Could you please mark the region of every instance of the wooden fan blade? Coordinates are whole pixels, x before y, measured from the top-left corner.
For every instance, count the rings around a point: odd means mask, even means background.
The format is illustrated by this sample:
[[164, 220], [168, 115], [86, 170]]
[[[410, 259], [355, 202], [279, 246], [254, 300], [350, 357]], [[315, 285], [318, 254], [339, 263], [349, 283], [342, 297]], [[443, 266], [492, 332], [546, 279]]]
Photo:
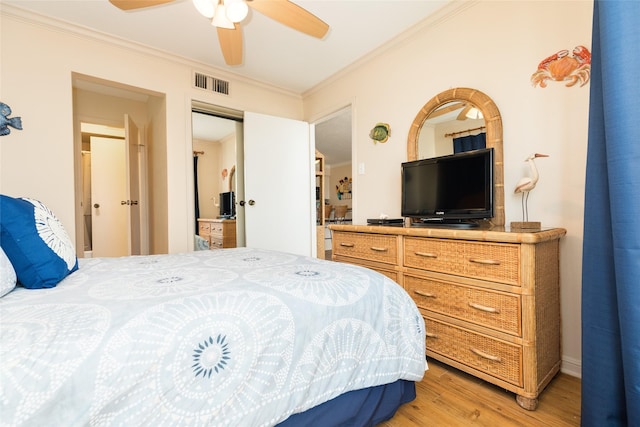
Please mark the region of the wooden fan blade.
[[251, 0], [246, 3], [254, 9], [263, 14], [289, 27], [314, 37], [319, 38], [323, 38], [326, 34], [329, 28], [327, 24], [317, 17], [303, 8], [295, 4], [288, 0]]
[[132, 10], [154, 6], [172, 2], [176, 0], [109, 0], [113, 5], [122, 10]]
[[466, 104], [464, 108], [462, 110], [458, 115], [456, 119], [462, 121], [467, 119], [466, 115], [472, 107], [474, 106], [470, 104]]
[[463, 107], [464, 104], [456, 102], [455, 102], [438, 109], [432, 112], [429, 116], [429, 118], [435, 118], [451, 112], [459, 109]]
[[239, 24], [235, 23], [235, 29], [229, 29], [217, 27], [217, 31], [219, 42], [226, 64], [231, 66], [243, 64], [243, 45], [242, 30]]

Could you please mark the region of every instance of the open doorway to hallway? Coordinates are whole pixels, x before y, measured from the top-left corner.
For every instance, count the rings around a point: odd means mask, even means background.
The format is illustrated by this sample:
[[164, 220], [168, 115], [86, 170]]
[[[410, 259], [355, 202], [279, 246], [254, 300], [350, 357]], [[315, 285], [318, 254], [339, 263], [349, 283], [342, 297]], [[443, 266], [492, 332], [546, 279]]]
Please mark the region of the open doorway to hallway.
[[[76, 249], [78, 257], [93, 256], [112, 256], [168, 252], [166, 157], [166, 120], [165, 95], [84, 75], [73, 73], [74, 151], [76, 218]], [[96, 176], [95, 169], [97, 159], [91, 138], [95, 138], [95, 148], [100, 145], [108, 151], [121, 144], [117, 158], [124, 158], [125, 169], [112, 167], [116, 163], [110, 163]], [[98, 182], [124, 182], [125, 193], [95, 201], [90, 195]], [[102, 234], [108, 236], [107, 241], [116, 233], [126, 242], [126, 250], [121, 244], [116, 252], [96, 253], [97, 226], [102, 228]], [[102, 220], [108, 216], [106, 206], [112, 206], [124, 214], [126, 226], [100, 225], [96, 222], [98, 214]], [[112, 137], [101, 145], [97, 138]]]
[[352, 107], [348, 106], [322, 119], [315, 124], [315, 139], [316, 149], [324, 155], [325, 168], [324, 173], [324, 201], [325, 206], [324, 237], [325, 259], [331, 259], [331, 234], [327, 227], [330, 223], [350, 223], [353, 216], [353, 198], [355, 187], [352, 164]]

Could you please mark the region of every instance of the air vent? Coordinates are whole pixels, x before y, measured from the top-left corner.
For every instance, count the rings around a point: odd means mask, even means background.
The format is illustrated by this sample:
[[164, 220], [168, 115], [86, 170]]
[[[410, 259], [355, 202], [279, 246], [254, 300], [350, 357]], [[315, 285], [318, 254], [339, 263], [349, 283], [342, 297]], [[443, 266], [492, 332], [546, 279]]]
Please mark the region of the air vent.
[[224, 80], [219, 79], [211, 76], [196, 72], [194, 72], [194, 87], [210, 91], [217, 93], [228, 95], [229, 93], [229, 82]]

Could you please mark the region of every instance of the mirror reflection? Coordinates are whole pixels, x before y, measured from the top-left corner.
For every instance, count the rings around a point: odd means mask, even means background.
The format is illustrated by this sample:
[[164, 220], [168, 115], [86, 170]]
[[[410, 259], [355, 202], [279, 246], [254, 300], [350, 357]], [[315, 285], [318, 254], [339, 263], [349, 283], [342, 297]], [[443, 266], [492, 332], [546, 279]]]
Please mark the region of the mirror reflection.
[[486, 148], [486, 130], [484, 118], [480, 109], [470, 102], [464, 101], [454, 101], [443, 104], [429, 115], [419, 131], [417, 140], [418, 148], [418, 159], [442, 156], [473, 149]]
[[198, 206], [197, 217], [202, 218], [218, 218], [222, 215], [231, 215], [228, 208], [223, 214], [220, 207], [224, 194], [234, 190], [235, 173], [236, 151], [235, 153], [236, 137], [235, 121], [193, 111], [192, 115], [193, 127], [193, 138], [195, 199]]

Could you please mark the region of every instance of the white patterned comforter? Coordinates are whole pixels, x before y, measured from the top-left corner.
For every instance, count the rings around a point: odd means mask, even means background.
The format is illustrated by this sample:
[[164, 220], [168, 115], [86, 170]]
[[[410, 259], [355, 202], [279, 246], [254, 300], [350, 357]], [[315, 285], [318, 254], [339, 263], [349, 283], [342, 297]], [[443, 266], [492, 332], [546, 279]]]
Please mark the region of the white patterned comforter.
[[404, 379], [420, 381], [425, 371], [424, 322], [414, 303], [399, 285], [380, 274], [363, 268], [277, 252], [240, 248], [180, 254], [80, 260], [80, 268], [53, 289], [30, 290], [18, 288], [0, 300], [0, 424], [32, 426], [202, 426], [270, 426], [345, 392]]

